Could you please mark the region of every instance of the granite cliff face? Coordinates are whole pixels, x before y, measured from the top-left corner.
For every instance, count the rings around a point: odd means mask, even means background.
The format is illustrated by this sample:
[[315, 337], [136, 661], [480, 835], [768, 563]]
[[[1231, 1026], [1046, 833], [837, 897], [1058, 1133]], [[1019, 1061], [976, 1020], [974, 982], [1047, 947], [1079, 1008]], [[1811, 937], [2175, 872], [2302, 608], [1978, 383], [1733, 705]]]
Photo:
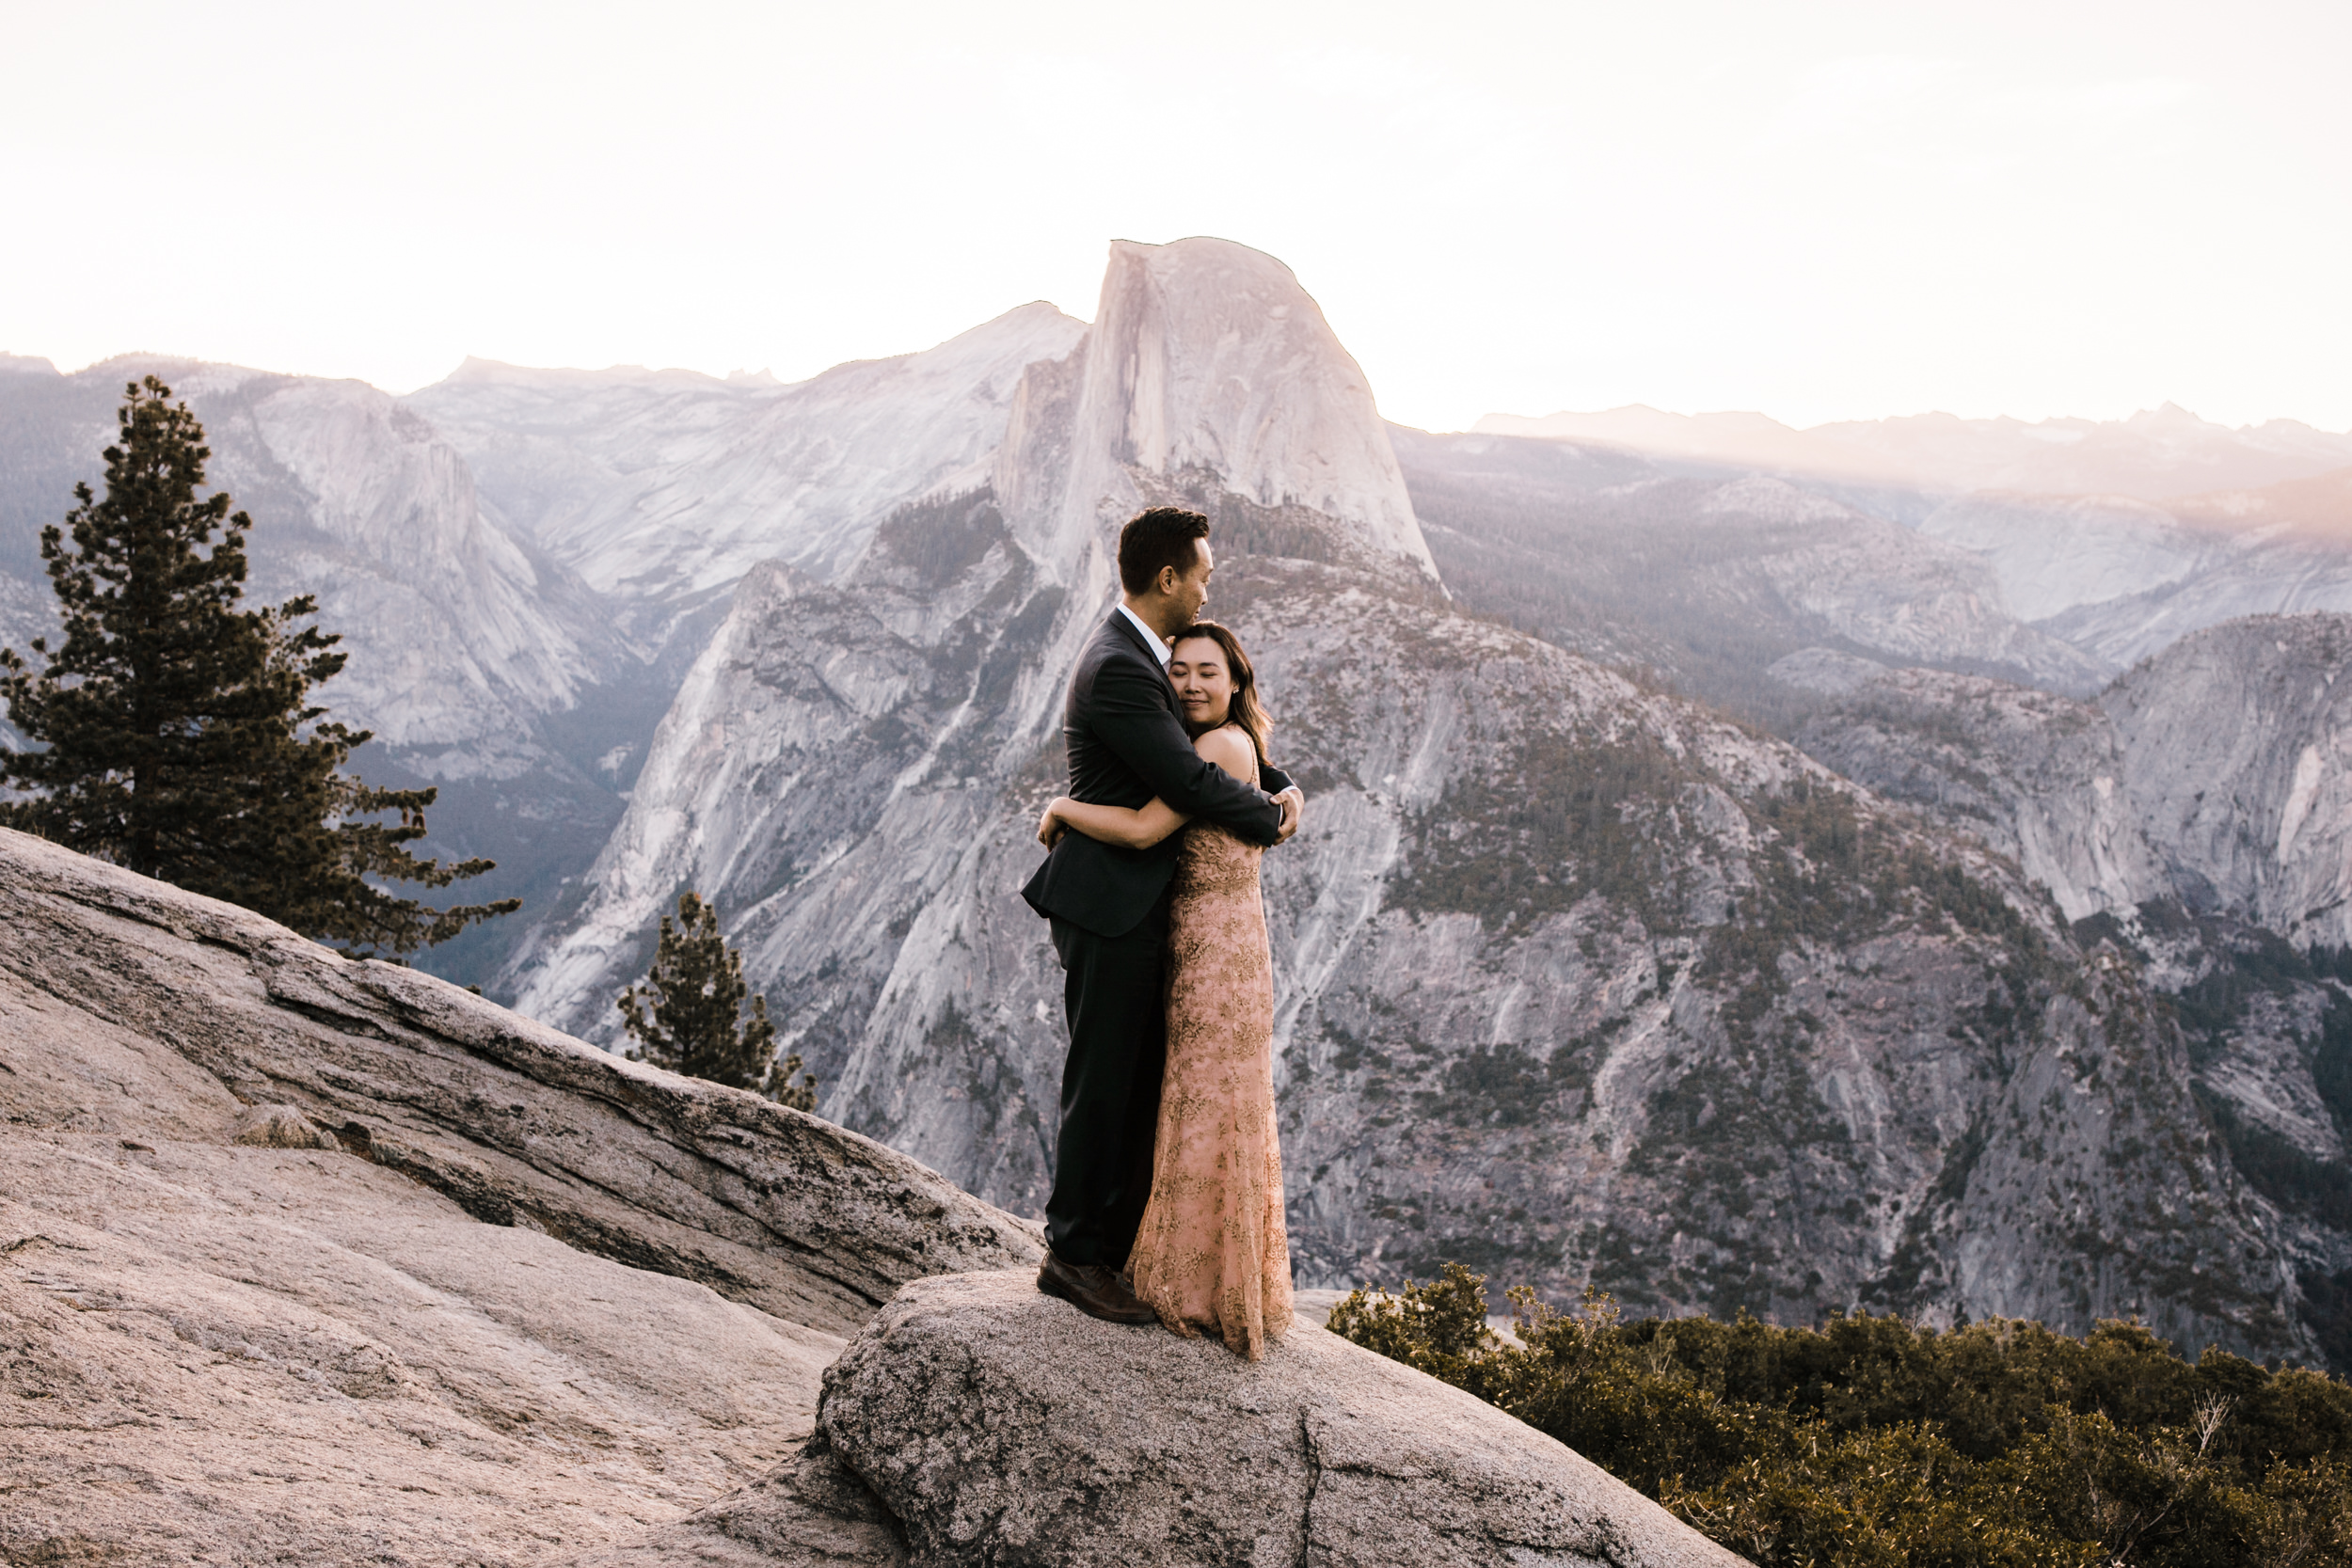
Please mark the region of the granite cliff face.
[[2352, 617], [2317, 615], [2242, 619], [2187, 638], [2121, 679], [2100, 700], [2123, 740], [2124, 778], [2182, 900], [2194, 909], [2223, 909], [2289, 938], [2297, 945], [2352, 946], [2352, 681], [2343, 694], [2334, 689], [2352, 657]]
[[1828, 765], [2003, 851], [2055, 895], [2085, 942], [2107, 942], [2139, 968], [2184, 1028], [2198, 1104], [2243, 1176], [2276, 1208], [2311, 1319], [2340, 1366], [2352, 1353], [2339, 1307], [2352, 1278], [2352, 1215], [2338, 1196], [2352, 1181], [2345, 1134], [2352, 1126], [2352, 990], [2347, 990], [2347, 809], [2343, 766], [2349, 715], [2334, 690], [2352, 656], [2352, 617], [2306, 615], [2247, 618], [2197, 632], [2127, 673], [2090, 704], [1923, 670], [1886, 672], [1856, 681], [1807, 724], [1799, 739]]
[[2168, 874], [2125, 781], [2125, 743], [2098, 705], [1986, 678], [1865, 663], [1841, 664], [1819, 657], [1790, 660], [1781, 673], [1834, 698], [1796, 737], [1816, 758], [1891, 800], [1912, 803], [2013, 860], [2029, 880], [2046, 890], [2069, 921], [2131, 909], [2168, 891]]
[[2352, 946], [2352, 791], [2344, 768], [2352, 751], [2352, 709], [2334, 689], [2352, 656], [2352, 617], [2324, 614], [2243, 618], [2187, 636], [2084, 704], [1993, 681], [1911, 669], [1863, 677], [1802, 733], [1805, 748], [1845, 775], [1973, 831], [2051, 891], [2069, 919], [2103, 912], [2126, 917], [2141, 904], [2161, 899], [2270, 930], [2302, 948]]
[[[1308, 1284], [1398, 1279], [1454, 1258], [1561, 1295], [1596, 1282], [1641, 1308], [1804, 1315], [1855, 1302], [1943, 1317], [2014, 1313], [2070, 1326], [2136, 1310], [2183, 1340], [2313, 1354], [2274, 1208], [2239, 1180], [2199, 1117], [2184, 1038], [2127, 964], [2085, 950], [2040, 894], [2000, 860], [1844, 784], [1798, 752], [1448, 602], [1392, 511], [1391, 465], [1369, 458], [1283, 483], [1248, 466], [1311, 431], [1315, 451], [1376, 455], [1386, 437], [1365, 400], [1359, 428], [1334, 431], [1323, 389], [1354, 373], [1325, 335], [1295, 335], [1312, 304], [1271, 263], [1206, 241], [1115, 254], [1100, 324], [1070, 356], [1028, 370], [988, 487], [901, 509], [832, 584], [776, 567], [751, 576], [663, 726], [625, 819], [558, 939], [517, 974], [524, 1007], [598, 1037], [660, 907], [687, 884], [716, 896], [790, 1040], [826, 1085], [822, 1109], [1017, 1209], [1042, 1203], [1062, 1047], [1058, 979], [1042, 927], [1014, 894], [1034, 862], [1033, 815], [1062, 777], [1055, 730], [1068, 655], [1109, 604], [1108, 539], [1138, 500], [1184, 497], [1213, 513], [1221, 563], [1209, 608], [1248, 641], [1282, 722], [1275, 755], [1300, 769], [1313, 802], [1308, 831], [1265, 862], [1279, 988], [1277, 1061], [1295, 1256]], [[1724, 529], [1800, 531], [1817, 504], [1763, 482], [1723, 496]], [[1264, 403], [1242, 423], [1205, 376], [1149, 367], [1255, 362]], [[1226, 308], [1244, 266], [1258, 339]], [[1788, 594], [1826, 592], [1791, 568]]]
[[1218, 239], [1192, 239], [1167, 245], [1114, 243], [1094, 325], [1069, 367], [1040, 367], [1025, 384], [995, 467], [994, 486], [1025, 546], [1055, 563], [1086, 558], [1099, 548], [1104, 527], [1196, 477], [1251, 507], [1340, 520], [1343, 537], [1377, 556], [1399, 558], [1435, 578], [1398, 466], [1364, 376], [1287, 267], [1263, 253]]

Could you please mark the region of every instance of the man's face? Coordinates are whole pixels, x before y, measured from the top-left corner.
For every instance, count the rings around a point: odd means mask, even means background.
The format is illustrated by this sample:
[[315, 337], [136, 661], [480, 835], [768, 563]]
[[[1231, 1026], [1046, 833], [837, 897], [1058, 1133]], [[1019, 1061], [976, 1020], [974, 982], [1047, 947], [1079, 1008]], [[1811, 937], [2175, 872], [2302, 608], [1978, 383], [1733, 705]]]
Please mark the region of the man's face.
[[1199, 619], [1206, 601], [1209, 582], [1214, 570], [1213, 555], [1208, 540], [1203, 538], [1196, 541], [1197, 555], [1192, 570], [1177, 578], [1168, 594], [1172, 606], [1183, 612], [1179, 626]]

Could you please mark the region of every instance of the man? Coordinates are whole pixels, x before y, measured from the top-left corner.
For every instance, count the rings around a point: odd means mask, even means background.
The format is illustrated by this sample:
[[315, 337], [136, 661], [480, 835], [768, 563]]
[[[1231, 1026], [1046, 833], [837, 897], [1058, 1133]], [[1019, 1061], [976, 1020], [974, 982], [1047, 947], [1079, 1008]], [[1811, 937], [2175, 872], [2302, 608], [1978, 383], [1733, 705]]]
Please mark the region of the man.
[[[1055, 1183], [1045, 1210], [1048, 1251], [1038, 1287], [1105, 1321], [1147, 1324], [1156, 1318], [1120, 1277], [1148, 1201], [1165, 1050], [1164, 962], [1170, 889], [1181, 833], [1138, 851], [1072, 833], [1062, 835], [1022, 894], [1051, 923], [1054, 943], [1065, 971], [1065, 1008], [1071, 1041], [1063, 1076]], [[1253, 843], [1273, 846], [1295, 832], [1304, 798], [1283, 774], [1265, 769], [1272, 795], [1240, 782], [1194, 752], [1168, 671], [1171, 639], [1200, 617], [1214, 566], [1205, 516], [1177, 508], [1152, 508], [1124, 524], [1117, 551], [1123, 596], [1082, 654], [1068, 690], [1064, 727], [1073, 800], [1137, 809], [1156, 798], [1187, 816], [1218, 823]]]

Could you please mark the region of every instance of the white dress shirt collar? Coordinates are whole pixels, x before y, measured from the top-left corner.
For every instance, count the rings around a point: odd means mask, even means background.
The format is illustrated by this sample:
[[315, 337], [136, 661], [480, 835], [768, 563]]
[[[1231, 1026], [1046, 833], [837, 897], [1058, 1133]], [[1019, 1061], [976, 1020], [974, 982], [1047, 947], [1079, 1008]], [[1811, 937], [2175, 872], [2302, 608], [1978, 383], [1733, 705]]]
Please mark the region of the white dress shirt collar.
[[1165, 641], [1123, 602], [1117, 607], [1119, 612], [1142, 633], [1148, 645], [1164, 670], [1168, 665], [1173, 651]]

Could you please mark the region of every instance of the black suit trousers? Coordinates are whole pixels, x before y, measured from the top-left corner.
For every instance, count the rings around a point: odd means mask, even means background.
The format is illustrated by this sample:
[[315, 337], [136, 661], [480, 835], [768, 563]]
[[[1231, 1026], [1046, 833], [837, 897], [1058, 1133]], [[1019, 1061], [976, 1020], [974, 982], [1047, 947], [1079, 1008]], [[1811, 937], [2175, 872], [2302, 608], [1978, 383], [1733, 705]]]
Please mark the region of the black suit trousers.
[[1054, 1253], [1069, 1263], [1124, 1267], [1141, 1223], [1152, 1182], [1157, 1117], [1166, 1054], [1165, 965], [1170, 894], [1164, 892], [1138, 927], [1117, 938], [1104, 937], [1056, 917], [1051, 933], [1065, 972], [1065, 1007], [1071, 1041], [1061, 1085], [1055, 1180], [1046, 1207], [1046, 1235]]

